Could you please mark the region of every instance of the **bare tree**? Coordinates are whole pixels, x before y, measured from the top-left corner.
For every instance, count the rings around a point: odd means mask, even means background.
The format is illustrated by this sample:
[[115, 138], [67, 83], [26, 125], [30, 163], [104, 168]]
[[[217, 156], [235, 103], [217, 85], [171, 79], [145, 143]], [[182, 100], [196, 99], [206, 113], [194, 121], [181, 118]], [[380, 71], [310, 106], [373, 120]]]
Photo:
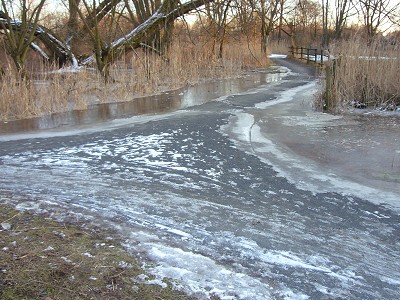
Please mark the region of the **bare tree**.
[[249, 0], [252, 6], [254, 11], [256, 11], [260, 19], [261, 25], [261, 52], [266, 53], [269, 40], [271, 34], [276, 27], [279, 19], [280, 6], [283, 5], [283, 1], [279, 0], [259, 0], [259, 2], [256, 0]]
[[395, 14], [400, 7], [400, 3], [398, 1], [384, 0], [358, 0], [358, 5], [364, 24], [369, 42], [373, 39], [378, 32], [379, 28], [386, 23], [391, 23]]
[[279, 42], [282, 38], [283, 27], [284, 15], [284, 9], [286, 1], [287, 0], [278, 0], [280, 1], [279, 6], [279, 15], [278, 32], [278, 40]]
[[[8, 13], [0, 13], [0, 26], [11, 38], [16, 37], [24, 36], [24, 39], [18, 39], [18, 41], [26, 41], [21, 45], [28, 46], [22, 49], [30, 48], [35, 37], [42, 42], [47, 51], [45, 51], [36, 45], [35, 48], [44, 56], [57, 61], [62, 65], [69, 61], [76, 65], [84, 65], [90, 62], [95, 61], [100, 72], [108, 81], [108, 66], [122, 50], [128, 51], [141, 46], [148, 37], [160, 30], [160, 26], [167, 22], [171, 22], [177, 18], [203, 5], [213, 1], [214, 0], [192, 0], [179, 5], [177, 0], [164, 0], [159, 7], [147, 18], [136, 26], [127, 34], [123, 34], [120, 38], [115, 38], [109, 41], [104, 40], [101, 35], [100, 28], [101, 20], [112, 11], [114, 7], [122, 1], [112, 0], [105, 0], [99, 4], [107, 13], [101, 11], [94, 0], [91, 6], [88, 0], [80, 0], [84, 6], [84, 10], [77, 7], [78, 1], [72, 1], [83, 24], [82, 30], [88, 32], [94, 49], [94, 53], [88, 57], [78, 62], [74, 53], [70, 48], [69, 45], [58, 38], [48, 29], [37, 24], [40, 12], [39, 8], [35, 9], [33, 17], [28, 18], [26, 15], [22, 15], [23, 21], [11, 18]], [[7, 8], [5, 0], [1, 0], [3, 5]], [[20, 49], [19, 44], [14, 49]]]
[[209, 21], [209, 26], [208, 31], [211, 35], [213, 40], [212, 49], [214, 53], [217, 43], [219, 44], [217, 52], [217, 57], [222, 59], [223, 55], [223, 51], [225, 38], [228, 24], [228, 12], [231, 7], [232, 0], [217, 0], [206, 5], [205, 8], [207, 18]]
[[[99, 33], [98, 22], [93, 31], [91, 31], [91, 39], [94, 44], [95, 54], [84, 61], [83, 63], [90, 61], [90, 59], [95, 59], [98, 69], [107, 81], [108, 79], [108, 68], [110, 64], [121, 51], [128, 51], [141, 46], [146, 39], [160, 29], [160, 25], [170, 22], [194, 9], [212, 1], [213, 0], [193, 0], [180, 5], [176, 7], [176, 0], [165, 0], [155, 12], [131, 31], [120, 38], [108, 43], [102, 40]], [[88, 28], [91, 26], [86, 23], [86, 27]]]
[[254, 8], [251, 4], [249, 0], [235, 0], [233, 4], [232, 5], [234, 8], [236, 12], [236, 25], [241, 32], [242, 33], [248, 37], [252, 34], [256, 25], [255, 22], [256, 20]]
[[343, 30], [345, 28], [348, 18], [354, 13], [351, 13], [353, 6], [353, 1], [351, 0], [335, 0], [335, 15], [334, 34], [334, 38], [339, 40], [342, 36]]
[[321, 4], [322, 12], [322, 43], [321, 41], [322, 47], [327, 48], [329, 45], [330, 40], [329, 27], [329, 0], [323, 0], [321, 1], [322, 5]]
[[317, 37], [317, 29], [320, 26], [319, 19], [321, 15], [321, 7], [319, 3], [314, 1], [306, 0], [298, 0], [296, 7], [297, 25], [297, 31], [302, 31], [297, 34], [303, 38], [303, 42], [311, 40], [315, 41]]
[[[11, 1], [1, 0], [1, 9], [3, 10], [0, 15], [0, 28], [5, 32], [7, 49], [14, 62], [17, 69], [24, 78], [25, 76], [25, 63], [27, 54], [35, 38], [35, 32], [37, 28], [40, 14], [46, 0], [42, 0], [35, 6], [30, 7], [30, 3], [26, 0], [21, 0], [19, 3], [18, 14], [19, 20], [16, 24], [14, 11], [15, 7], [11, 6]], [[12, 30], [18, 25], [19, 30]]]

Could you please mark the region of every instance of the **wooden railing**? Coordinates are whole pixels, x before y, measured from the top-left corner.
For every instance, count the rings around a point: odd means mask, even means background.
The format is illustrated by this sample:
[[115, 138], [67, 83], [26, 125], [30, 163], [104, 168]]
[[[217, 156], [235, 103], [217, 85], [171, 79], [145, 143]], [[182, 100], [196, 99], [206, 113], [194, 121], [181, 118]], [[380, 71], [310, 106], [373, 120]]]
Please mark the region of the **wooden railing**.
[[295, 47], [291, 46], [289, 52], [293, 57], [299, 59], [308, 61], [306, 63], [312, 62], [324, 67], [324, 71], [325, 75], [324, 77], [325, 83], [325, 90], [323, 98], [324, 100], [323, 110], [328, 112], [331, 108], [332, 102], [332, 97], [331, 90], [333, 85], [334, 85], [336, 69], [339, 59], [336, 59], [332, 56], [330, 56], [328, 51], [324, 50], [320, 50], [313, 48]]
[[298, 47], [291, 46], [289, 52], [293, 57], [303, 60], [305, 60], [308, 62], [313, 62], [322, 65], [329, 60], [329, 55], [327, 55], [325, 50], [321, 49], [312, 48]]

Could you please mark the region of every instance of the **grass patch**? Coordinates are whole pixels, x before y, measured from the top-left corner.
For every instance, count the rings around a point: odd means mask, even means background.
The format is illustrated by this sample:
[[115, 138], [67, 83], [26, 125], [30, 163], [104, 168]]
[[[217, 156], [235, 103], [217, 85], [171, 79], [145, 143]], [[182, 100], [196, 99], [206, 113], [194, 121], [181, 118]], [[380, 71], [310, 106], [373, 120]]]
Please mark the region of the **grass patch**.
[[76, 225], [59, 223], [47, 218], [16, 210], [4, 205], [0, 205], [0, 299], [44, 299], [48, 300], [61, 299], [151, 299], [194, 299], [178, 291], [172, 289], [172, 285], [166, 281], [166, 288], [156, 285], [147, 284], [134, 279], [143, 278], [151, 278], [140, 267], [137, 261], [121, 247], [119, 241], [111, 237], [111, 233], [97, 228], [83, 229]]

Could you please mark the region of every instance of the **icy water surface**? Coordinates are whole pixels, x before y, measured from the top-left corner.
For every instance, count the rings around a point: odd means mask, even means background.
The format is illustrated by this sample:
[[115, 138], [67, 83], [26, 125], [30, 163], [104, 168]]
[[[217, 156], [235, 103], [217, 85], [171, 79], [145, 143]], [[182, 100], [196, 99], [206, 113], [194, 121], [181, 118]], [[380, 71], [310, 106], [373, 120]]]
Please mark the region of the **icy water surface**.
[[71, 111], [64, 113], [59, 113], [37, 118], [14, 121], [0, 122], [0, 133], [27, 132], [40, 129], [49, 129], [61, 127], [67, 127], [99, 123], [115, 119], [141, 115], [166, 113], [193, 106], [202, 104], [220, 97], [228, 95], [242, 92], [263, 84], [281, 80], [286, 73], [280, 71], [276, 68], [272, 68], [268, 70], [250, 73], [243, 77], [234, 79], [222, 80], [215, 80], [181, 89], [164, 93], [159, 95], [149, 96], [137, 98], [131, 101], [99, 104], [93, 105], [86, 110]]
[[[0, 136], [1, 143], [0, 154], [1, 173], [0, 188], [2, 200], [14, 203], [20, 208], [47, 211], [55, 218], [90, 222], [115, 229], [125, 240], [125, 246], [141, 256], [147, 267], [158, 279], [169, 277], [176, 280], [176, 286], [202, 299], [209, 299], [213, 294], [225, 299], [397, 299], [400, 295], [400, 193], [356, 182], [332, 169], [328, 171], [317, 151], [310, 153], [316, 146], [303, 148], [321, 139], [315, 126], [308, 126], [316, 117], [328, 134], [340, 125], [358, 125], [347, 120], [332, 126], [337, 117], [317, 114], [306, 120], [303, 114], [313, 114], [305, 104], [315, 89], [315, 79], [308, 74], [291, 73], [281, 81], [269, 83], [247, 92], [237, 93], [179, 111], [156, 116], [138, 117], [105, 123], [100, 126], [72, 131]], [[340, 144], [339, 135], [332, 134], [333, 146]], [[301, 108], [284, 109], [299, 103]]]

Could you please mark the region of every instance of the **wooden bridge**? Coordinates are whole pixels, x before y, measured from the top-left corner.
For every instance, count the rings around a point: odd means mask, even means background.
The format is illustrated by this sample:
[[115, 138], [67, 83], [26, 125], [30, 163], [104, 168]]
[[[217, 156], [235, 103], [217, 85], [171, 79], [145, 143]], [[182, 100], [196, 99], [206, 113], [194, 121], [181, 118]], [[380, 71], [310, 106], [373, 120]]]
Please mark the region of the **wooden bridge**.
[[289, 52], [293, 57], [303, 60], [305, 60], [308, 62], [313, 62], [318, 64], [323, 65], [330, 59], [329, 54], [328, 55], [326, 50], [313, 48], [297, 47], [291, 46]]

